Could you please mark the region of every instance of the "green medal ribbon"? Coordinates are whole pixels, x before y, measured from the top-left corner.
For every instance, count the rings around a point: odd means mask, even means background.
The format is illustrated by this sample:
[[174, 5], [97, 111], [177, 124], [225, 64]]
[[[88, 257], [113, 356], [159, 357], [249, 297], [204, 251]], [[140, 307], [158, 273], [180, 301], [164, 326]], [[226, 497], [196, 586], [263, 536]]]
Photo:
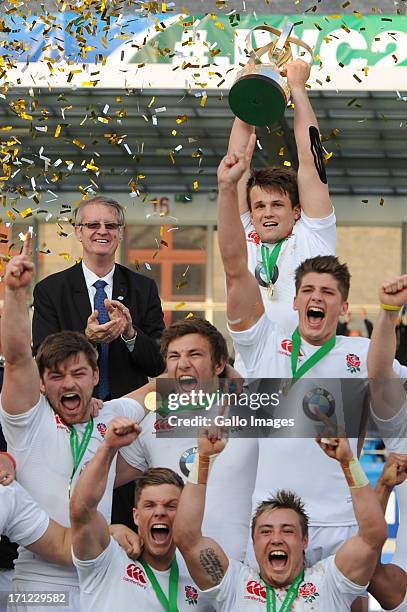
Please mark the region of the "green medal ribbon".
[[[304, 576], [304, 569], [301, 573], [294, 581], [288, 590], [279, 612], [289, 612], [294, 602], [297, 597], [300, 584], [303, 582]], [[276, 606], [277, 602], [276, 595], [273, 587], [272, 587], [266, 583], [267, 605], [267, 612], [277, 612]]]
[[336, 343], [336, 335], [334, 335], [328, 340], [312, 355], [302, 364], [297, 371], [297, 366], [301, 343], [301, 338], [298, 327], [297, 327], [292, 335], [292, 341], [291, 364], [292, 376], [291, 387], [308, 371], [328, 353], [333, 349]]
[[262, 244], [261, 247], [261, 254], [263, 266], [265, 270], [268, 284], [271, 285], [272, 283], [274, 268], [277, 262], [282, 246], [286, 239], [285, 237], [284, 239], [276, 243], [272, 251]]
[[172, 560], [169, 579], [169, 595], [167, 599], [153, 571], [147, 563], [141, 558], [139, 561], [145, 570], [155, 593], [163, 608], [167, 612], [178, 612], [177, 602], [179, 575], [179, 570], [176, 558]]
[[70, 480], [70, 484], [71, 484], [76, 471], [81, 461], [88, 446], [90, 439], [92, 435], [94, 423], [93, 421], [93, 417], [91, 417], [86, 426], [84, 434], [80, 444], [79, 445], [78, 438], [78, 433], [73, 425], [70, 426], [71, 433], [70, 434], [70, 443], [73, 460], [74, 464], [73, 469]]

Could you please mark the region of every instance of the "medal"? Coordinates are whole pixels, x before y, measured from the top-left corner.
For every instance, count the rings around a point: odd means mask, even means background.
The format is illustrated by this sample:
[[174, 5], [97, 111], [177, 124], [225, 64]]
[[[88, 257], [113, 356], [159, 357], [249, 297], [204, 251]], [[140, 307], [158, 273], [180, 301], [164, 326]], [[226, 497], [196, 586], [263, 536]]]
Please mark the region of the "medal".
[[274, 245], [272, 252], [265, 245], [261, 245], [261, 250], [262, 266], [264, 271], [266, 275], [267, 283], [266, 287], [267, 287], [266, 291], [268, 299], [273, 299], [274, 288], [274, 284], [278, 277], [278, 273], [277, 262], [283, 243], [287, 240], [285, 238]]

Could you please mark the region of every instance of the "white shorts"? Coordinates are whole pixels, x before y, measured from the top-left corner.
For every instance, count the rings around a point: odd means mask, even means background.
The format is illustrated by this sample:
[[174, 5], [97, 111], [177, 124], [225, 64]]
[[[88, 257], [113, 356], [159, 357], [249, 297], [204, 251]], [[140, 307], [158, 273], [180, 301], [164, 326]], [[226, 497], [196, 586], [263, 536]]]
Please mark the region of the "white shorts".
[[[357, 533], [358, 528], [356, 524], [352, 526], [335, 526], [309, 527], [309, 540], [306, 552], [307, 565], [311, 566], [323, 559], [335, 553], [342, 544], [345, 541]], [[247, 550], [245, 562], [250, 566], [258, 570], [258, 564], [254, 554], [251, 538]]]
[[12, 580], [14, 573], [14, 569], [6, 570], [8, 569], [0, 569], [0, 612], [6, 612], [7, 606], [7, 596], [8, 592], [12, 590]]
[[28, 581], [20, 579], [14, 579], [12, 583], [12, 591], [17, 594], [22, 593], [26, 593], [45, 592], [55, 594], [66, 593], [68, 598], [69, 605], [62, 606], [62, 605], [55, 606], [49, 603], [43, 606], [39, 604], [35, 605], [26, 604], [19, 602], [17, 606], [15, 603], [9, 603], [7, 607], [7, 612], [49, 612], [49, 610], [59, 610], [59, 612], [80, 612], [80, 595], [79, 586], [75, 587], [73, 586], [40, 582]]

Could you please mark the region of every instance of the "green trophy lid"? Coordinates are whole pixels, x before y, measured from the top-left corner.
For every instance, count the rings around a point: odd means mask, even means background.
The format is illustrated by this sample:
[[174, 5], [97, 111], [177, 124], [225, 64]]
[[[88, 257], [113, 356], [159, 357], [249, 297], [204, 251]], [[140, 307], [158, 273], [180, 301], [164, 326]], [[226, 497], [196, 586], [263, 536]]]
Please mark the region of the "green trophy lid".
[[268, 77], [257, 74], [244, 76], [236, 81], [230, 90], [229, 95], [229, 104], [231, 109], [234, 114], [246, 123], [257, 126], [261, 126], [270, 125], [280, 121], [284, 114], [286, 107], [286, 101], [284, 92], [278, 83]]

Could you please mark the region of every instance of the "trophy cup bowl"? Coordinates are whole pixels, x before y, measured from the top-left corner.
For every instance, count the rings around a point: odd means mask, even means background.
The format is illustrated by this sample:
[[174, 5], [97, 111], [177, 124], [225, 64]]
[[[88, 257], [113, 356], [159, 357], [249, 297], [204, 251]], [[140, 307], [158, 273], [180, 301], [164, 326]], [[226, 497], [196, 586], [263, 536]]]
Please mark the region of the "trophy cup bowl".
[[[271, 125], [280, 121], [290, 100], [291, 94], [287, 81], [280, 73], [281, 66], [292, 60], [290, 42], [303, 47], [310, 53], [312, 62], [313, 56], [312, 49], [302, 41], [290, 36], [293, 27], [293, 23], [287, 23], [282, 31], [265, 25], [255, 27], [249, 34], [246, 40], [246, 47], [249, 47], [250, 36], [253, 31], [259, 29], [268, 31], [278, 37], [273, 41], [256, 50], [252, 50], [249, 63], [240, 71], [229, 93], [229, 104], [233, 113], [246, 123], [257, 126]], [[267, 53], [269, 58], [269, 63], [260, 62], [260, 57]]]

